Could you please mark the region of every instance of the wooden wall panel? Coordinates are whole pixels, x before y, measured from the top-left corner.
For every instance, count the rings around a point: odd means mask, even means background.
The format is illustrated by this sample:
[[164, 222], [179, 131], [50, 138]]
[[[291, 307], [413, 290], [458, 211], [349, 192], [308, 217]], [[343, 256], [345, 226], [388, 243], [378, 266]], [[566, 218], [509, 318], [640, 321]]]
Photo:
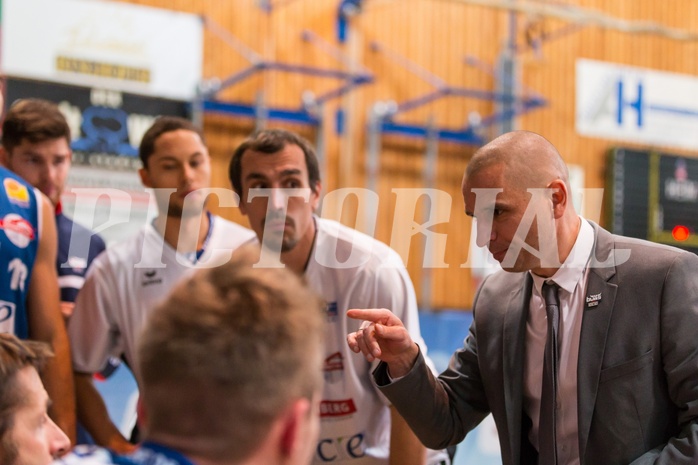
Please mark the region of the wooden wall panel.
[[[366, 187], [368, 180], [366, 169], [367, 113], [376, 101], [404, 102], [434, 90], [429, 82], [389, 58], [389, 53], [374, 51], [372, 44], [377, 43], [453, 86], [495, 91], [497, 82], [491, 72], [514, 31], [518, 48], [516, 55], [519, 84], [541, 94], [549, 104], [515, 119], [516, 127], [541, 133], [557, 146], [566, 161], [584, 168], [586, 187], [603, 187], [606, 151], [615, 142], [579, 136], [575, 130], [575, 61], [579, 57], [668, 71], [698, 75], [698, 43], [602, 29], [595, 26], [573, 27], [561, 20], [529, 14], [516, 14], [513, 30], [510, 13], [502, 9], [469, 5], [467, 1], [447, 0], [364, 0], [362, 11], [351, 19], [348, 42], [338, 45], [336, 38], [337, 1], [277, 0], [271, 13], [260, 10], [258, 0], [129, 0], [133, 3], [208, 15], [245, 45], [269, 60], [333, 68], [341, 67], [340, 63], [300, 37], [306, 28], [340, 49], [375, 75], [375, 82], [327, 104], [323, 111], [326, 123], [320, 131], [326, 142], [325, 191], [346, 187]], [[423, 239], [415, 236], [405, 258], [420, 298], [425, 283], [431, 286], [431, 301], [421, 303], [432, 308], [470, 308], [476, 281], [470, 269], [459, 266], [467, 261], [471, 222], [463, 213], [460, 185], [462, 173], [476, 147], [440, 143], [435, 187], [451, 197], [449, 221], [432, 229], [447, 235], [446, 268], [423, 269]], [[379, 207], [375, 236], [390, 244], [394, 219], [411, 213], [411, 209], [396, 212], [395, 188], [425, 188], [425, 141], [389, 136], [383, 137], [378, 181]], [[557, 3], [586, 8], [621, 19], [656, 22], [668, 27], [698, 32], [698, 4], [693, 0], [656, 1], [652, 0], [564, 0]], [[264, 72], [222, 92], [223, 99], [252, 103], [262, 94], [267, 105], [298, 108], [303, 91], [321, 94], [337, 84], [330, 80], [278, 72]], [[456, 128], [465, 126], [472, 115], [490, 116], [497, 108], [492, 101], [449, 96], [397, 116], [397, 122], [425, 125], [431, 120], [441, 127]], [[206, 115], [205, 128], [214, 162], [214, 185], [228, 188], [227, 163], [234, 146], [255, 127], [253, 121], [221, 115]], [[206, 30], [204, 76], [224, 78], [249, 66], [242, 56], [211, 31]], [[354, 198], [346, 201], [341, 218], [351, 226], [363, 218]], [[334, 128], [335, 110], [344, 109], [347, 123], [341, 135]], [[546, 34], [537, 50], [524, 47], [528, 31], [530, 39]], [[297, 128], [313, 142], [318, 134], [315, 129]], [[219, 212], [245, 224], [239, 215], [223, 210]], [[422, 206], [414, 216], [421, 223]], [[484, 136], [494, 136], [491, 129]]]

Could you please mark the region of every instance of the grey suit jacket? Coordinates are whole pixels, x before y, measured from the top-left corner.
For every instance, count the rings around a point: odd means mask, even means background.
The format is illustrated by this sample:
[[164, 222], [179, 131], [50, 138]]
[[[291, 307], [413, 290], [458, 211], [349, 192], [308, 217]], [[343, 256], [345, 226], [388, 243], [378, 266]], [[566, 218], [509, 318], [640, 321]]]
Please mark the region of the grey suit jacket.
[[[578, 426], [580, 458], [583, 465], [646, 464], [698, 464], [698, 257], [694, 254], [644, 241], [613, 235], [592, 223], [596, 238], [585, 295], [601, 294], [599, 306], [583, 308], [578, 367]], [[512, 465], [536, 463], [522, 426], [525, 421], [522, 405], [523, 389], [524, 335], [532, 284], [530, 273], [509, 273], [501, 271], [491, 276], [480, 286], [474, 305], [474, 319], [463, 348], [454, 354], [446, 371], [436, 379], [426, 367], [421, 356], [408, 376], [390, 384], [384, 363], [375, 370], [375, 381], [427, 447], [438, 448], [457, 443], [489, 413], [493, 414], [501, 445], [503, 464]]]

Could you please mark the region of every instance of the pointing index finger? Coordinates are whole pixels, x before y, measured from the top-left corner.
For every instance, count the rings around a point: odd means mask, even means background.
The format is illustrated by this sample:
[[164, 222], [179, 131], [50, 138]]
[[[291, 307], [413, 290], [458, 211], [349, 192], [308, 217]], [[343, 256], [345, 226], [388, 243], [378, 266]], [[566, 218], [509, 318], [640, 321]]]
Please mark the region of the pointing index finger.
[[351, 309], [347, 311], [347, 316], [350, 318], [369, 321], [374, 323], [391, 324], [395, 324], [397, 319], [392, 312], [386, 309]]

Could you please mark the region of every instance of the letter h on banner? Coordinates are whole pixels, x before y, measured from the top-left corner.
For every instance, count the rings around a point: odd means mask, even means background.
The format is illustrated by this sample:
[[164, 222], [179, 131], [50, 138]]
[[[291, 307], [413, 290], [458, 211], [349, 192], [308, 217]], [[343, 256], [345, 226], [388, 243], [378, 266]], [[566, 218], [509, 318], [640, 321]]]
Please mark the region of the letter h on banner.
[[624, 97], [624, 83], [622, 79], [619, 79], [617, 86], [617, 121], [619, 126], [621, 126], [623, 122], [623, 116], [625, 108], [628, 107], [636, 110], [637, 114], [637, 126], [642, 128], [643, 122], [643, 86], [641, 80], [637, 85], [637, 97], [635, 101], [630, 100], [626, 101]]

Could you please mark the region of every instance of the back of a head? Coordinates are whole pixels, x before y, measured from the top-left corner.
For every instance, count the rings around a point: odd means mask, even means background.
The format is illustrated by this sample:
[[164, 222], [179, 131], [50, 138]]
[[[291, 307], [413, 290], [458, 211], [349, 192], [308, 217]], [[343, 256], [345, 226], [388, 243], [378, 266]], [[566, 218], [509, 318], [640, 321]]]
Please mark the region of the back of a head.
[[17, 384], [17, 374], [26, 367], [32, 367], [39, 370], [52, 354], [48, 346], [43, 343], [31, 341], [21, 341], [14, 335], [0, 333], [0, 464], [13, 463], [18, 452], [8, 436], [13, 427], [14, 411], [24, 403], [24, 396]]
[[212, 461], [241, 462], [255, 452], [267, 435], [276, 417], [295, 400], [319, 395], [322, 384], [322, 372], [324, 312], [320, 299], [307, 288], [300, 278], [284, 268], [254, 268], [251, 260], [244, 255], [220, 267], [199, 271], [175, 288], [168, 298], [153, 313], [142, 335], [139, 346], [139, 367], [142, 374], [141, 398], [146, 412], [146, 438], [177, 446], [182, 453]]
[[55, 103], [46, 100], [30, 98], [16, 101], [8, 110], [2, 125], [2, 145], [8, 152], [20, 144], [25, 139], [32, 143], [37, 143], [60, 138], [65, 138], [69, 145], [71, 140], [70, 128], [64, 116]]

